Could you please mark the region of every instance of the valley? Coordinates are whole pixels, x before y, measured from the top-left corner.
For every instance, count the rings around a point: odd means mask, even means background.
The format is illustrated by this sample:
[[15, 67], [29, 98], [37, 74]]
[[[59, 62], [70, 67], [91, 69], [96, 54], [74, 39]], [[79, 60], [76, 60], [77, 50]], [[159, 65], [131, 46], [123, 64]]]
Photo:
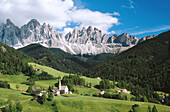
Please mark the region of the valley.
[[[72, 55], [56, 48], [46, 48], [38, 44], [32, 44], [23, 48], [16, 50], [0, 42], [1, 47], [0, 50], [0, 87], [0, 105], [2, 112], [7, 112], [10, 105], [14, 108], [18, 105], [22, 105], [22, 111], [26, 112], [29, 111], [56, 111], [62, 112], [73, 111], [79, 111], [83, 112], [87, 111], [91, 112], [95, 111], [108, 112], [112, 111], [115, 112], [128, 112], [131, 110], [136, 109], [140, 112], [148, 111], [149, 106], [153, 109], [155, 105], [158, 112], [169, 112], [170, 109], [169, 104], [169, 87], [168, 83], [169, 77], [169, 37], [169, 31], [163, 33], [152, 39], [146, 41], [126, 51], [119, 54], [112, 54], [86, 55]], [[64, 95], [62, 92], [61, 87], [68, 88], [68, 90], [64, 88]], [[148, 75], [149, 73], [152, 73], [155, 77]], [[159, 72], [159, 76], [161, 80], [157, 80]], [[140, 78], [148, 78], [144, 80]], [[141, 83], [142, 80], [145, 83]]]
[[[159, 112], [169, 112], [170, 107], [158, 104], [144, 102], [140, 102], [125, 100], [110, 99], [90, 96], [94, 93], [98, 92], [100, 90], [95, 89], [94, 86], [100, 84], [98, 83], [102, 80], [101, 79], [91, 78], [85, 77], [83, 76], [84, 79], [90, 83], [91, 82], [93, 86], [90, 88], [75, 86], [75, 87], [78, 91], [78, 93], [80, 94], [64, 96], [66, 95], [60, 96], [54, 96], [53, 101], [47, 101], [44, 105], [40, 104], [36, 101], [30, 101], [20, 102], [23, 106], [23, 112], [32, 111], [40, 111], [44, 112], [46, 111], [53, 112], [57, 108], [59, 112], [64, 112], [69, 111], [73, 112], [78, 111], [85, 112], [87, 111], [92, 112], [96, 111], [103, 112], [103, 111], [108, 112], [112, 111], [119, 112], [128, 112], [134, 104], [138, 104], [140, 108], [139, 112], [142, 112], [147, 111], [148, 106], [149, 106], [153, 107], [155, 104]], [[26, 89], [29, 87], [21, 82], [25, 82], [28, 77], [21, 74], [16, 76], [14, 75], [2, 75], [1, 73], [0, 78], [1, 80], [8, 81], [11, 86], [11, 89], [4, 89], [0, 88], [1, 93], [0, 94], [0, 107], [8, 103], [6, 103], [9, 99], [13, 101], [13, 102], [20, 101], [28, 99], [33, 98], [33, 97], [22, 91], [18, 91], [16, 88], [16, 84], [17, 85], [21, 86], [18, 88], [22, 89]], [[60, 76], [61, 77], [66, 76], [64, 75], [69, 75], [68, 73], [64, 73], [51, 68], [34, 63], [28, 63], [34, 67], [39, 68], [43, 70], [56, 77]], [[35, 81], [35, 87], [39, 87], [48, 88], [50, 84], [51, 85], [53, 85], [58, 81], [56, 80], [46, 80], [42, 81]], [[52, 106], [53, 103], [56, 103], [57, 106]], [[114, 89], [118, 89], [117, 87]]]
[[170, 17], [169, 13], [170, 7], [170, 0], [80, 0], [0, 0], [0, 112], [170, 112], [170, 21]]

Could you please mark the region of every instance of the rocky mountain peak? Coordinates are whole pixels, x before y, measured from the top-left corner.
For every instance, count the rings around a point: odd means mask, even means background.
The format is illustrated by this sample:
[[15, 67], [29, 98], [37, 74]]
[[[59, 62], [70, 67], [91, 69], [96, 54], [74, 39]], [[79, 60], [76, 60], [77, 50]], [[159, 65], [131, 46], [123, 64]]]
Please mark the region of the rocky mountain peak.
[[93, 32], [93, 28], [94, 27], [90, 26], [87, 28], [87, 32]]
[[46, 27], [47, 27], [46, 23], [45, 23], [41, 26]]
[[124, 36], [129, 37], [129, 34], [127, 33], [123, 33], [119, 36]]
[[157, 36], [158, 35], [148, 35], [150, 36], [145, 36], [138, 41], [138, 44], [146, 40], [151, 39]]
[[84, 26], [81, 31], [82, 32], [87, 32], [86, 28]]
[[77, 27], [73, 29], [73, 33], [77, 34], [78, 32], [78, 28]]
[[6, 24], [8, 27], [12, 26], [10, 27], [15, 26], [11, 21], [12, 20], [8, 19], [6, 20]]
[[48, 24], [47, 26], [45, 23], [42, 25], [35, 19], [30, 20], [28, 23], [19, 28], [13, 24], [10, 20], [11, 19], [7, 19], [5, 24], [1, 24], [0, 27], [0, 40], [4, 43], [13, 47], [18, 48], [34, 43], [39, 43], [44, 46], [46, 47], [55, 48], [59, 48], [66, 52], [68, 52], [72, 54], [90, 54], [109, 53], [115, 53], [118, 51], [123, 51], [141, 42], [154, 37], [155, 36], [147, 36], [140, 39], [132, 35], [130, 35], [126, 33], [124, 33], [118, 36], [116, 35], [109, 36], [105, 34], [103, 35], [101, 30], [97, 28], [90, 26], [86, 29], [84, 26], [81, 30], [77, 30], [79, 29], [74, 27], [73, 32], [70, 32], [64, 36], [61, 34], [57, 33], [57, 31], [51, 26]]
[[41, 26], [39, 22], [35, 19], [33, 19], [29, 21], [27, 25], [31, 30], [37, 27]]

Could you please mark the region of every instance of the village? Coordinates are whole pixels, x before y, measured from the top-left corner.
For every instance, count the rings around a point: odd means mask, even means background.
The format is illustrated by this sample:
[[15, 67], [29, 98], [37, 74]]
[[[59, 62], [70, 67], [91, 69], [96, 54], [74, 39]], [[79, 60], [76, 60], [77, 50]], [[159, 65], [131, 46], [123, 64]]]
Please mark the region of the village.
[[[34, 99], [36, 100], [39, 98], [37, 97], [42, 97], [43, 94], [48, 95], [50, 91], [51, 93], [52, 91], [53, 96], [60, 96], [68, 94], [72, 95], [73, 94], [78, 94], [82, 95], [84, 94], [72, 92], [67, 85], [64, 85], [60, 82], [62, 82], [61, 79], [57, 79], [56, 81], [58, 84], [55, 88], [51, 87], [53, 88], [50, 88], [50, 90], [46, 88], [36, 87], [34, 86], [31, 88], [34, 94]], [[101, 96], [105, 96], [103, 95], [109, 91], [106, 89], [107, 90], [103, 89], [99, 89], [95, 88], [100, 92], [97, 92], [90, 96], [98, 96], [96, 95]], [[119, 89], [119, 88], [114, 91], [118, 94], [122, 93], [129, 94], [132, 93], [126, 89]], [[35, 72], [36, 71], [42, 72], [43, 70], [40, 68], [34, 68]], [[96, 79], [101, 80], [103, 80], [99, 77], [96, 77]], [[19, 91], [25, 91], [27, 90], [23, 90], [18, 88]], [[93, 89], [93, 88], [94, 87], [90, 88]]]

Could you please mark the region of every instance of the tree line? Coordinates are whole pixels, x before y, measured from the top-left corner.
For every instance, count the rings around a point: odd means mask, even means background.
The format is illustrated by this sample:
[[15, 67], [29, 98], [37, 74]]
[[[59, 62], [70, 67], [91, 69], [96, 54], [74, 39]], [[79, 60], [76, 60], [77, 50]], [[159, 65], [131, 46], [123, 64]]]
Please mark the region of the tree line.
[[169, 56], [170, 48], [169, 50], [170, 42], [170, 32], [166, 32], [154, 38], [143, 42], [140, 44], [116, 56], [116, 57], [109, 61], [91, 68], [88, 72], [87, 72], [83, 74], [89, 77], [100, 77], [103, 79], [109, 79], [109, 80], [118, 82], [118, 86], [120, 87], [129, 89], [134, 95], [139, 96], [146, 97], [148, 101], [155, 102], [160, 102], [160, 98], [158, 98], [158, 95], [153, 91], [163, 91], [169, 93], [170, 93], [170, 87], [169, 89], [170, 81], [170, 54]]

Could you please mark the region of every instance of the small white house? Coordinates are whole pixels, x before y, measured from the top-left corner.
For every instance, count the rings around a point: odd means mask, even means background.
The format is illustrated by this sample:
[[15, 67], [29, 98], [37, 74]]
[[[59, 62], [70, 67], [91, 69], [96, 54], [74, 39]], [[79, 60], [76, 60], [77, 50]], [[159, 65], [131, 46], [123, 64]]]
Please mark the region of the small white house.
[[100, 77], [96, 77], [98, 79], [102, 79]]
[[127, 91], [127, 89], [122, 89], [121, 92], [124, 93], [130, 94], [130, 91]]
[[104, 89], [103, 92], [102, 90], [100, 94], [103, 95], [105, 93]]

